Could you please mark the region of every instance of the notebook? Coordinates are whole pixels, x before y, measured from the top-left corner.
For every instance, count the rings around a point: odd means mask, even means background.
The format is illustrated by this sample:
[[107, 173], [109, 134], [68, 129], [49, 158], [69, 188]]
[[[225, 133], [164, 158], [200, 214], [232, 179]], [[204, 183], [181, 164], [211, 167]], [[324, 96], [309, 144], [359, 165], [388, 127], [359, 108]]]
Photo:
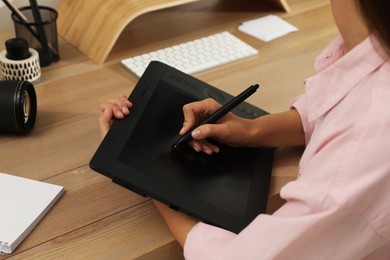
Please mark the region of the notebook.
[[[110, 178], [116, 183], [139, 194], [156, 199], [175, 209], [190, 215], [204, 222], [238, 233], [244, 228], [258, 215], [265, 212], [268, 198], [268, 192], [273, 160], [273, 149], [257, 147], [240, 147], [234, 148], [222, 145], [220, 153], [211, 156], [196, 152], [186, 144], [178, 150], [171, 148], [179, 138], [178, 133], [183, 123], [182, 106], [187, 103], [211, 97], [223, 104], [229, 101], [233, 96], [225, 92], [161, 62], [153, 61], [149, 65], [129, 97], [133, 105], [131, 113], [125, 119], [115, 121], [90, 162], [90, 168]], [[244, 101], [231, 111], [242, 117], [253, 119], [267, 114], [267, 112]], [[237, 92], [240, 92], [248, 86], [242, 86]], [[255, 93], [261, 96], [261, 90]]]
[[0, 253], [3, 254], [5, 253], [10, 254], [20, 244], [58, 200], [61, 196], [63, 192], [63, 188], [64, 187], [29, 179], [3, 173], [0, 173], [0, 196], [1, 200], [0, 205], [1, 209], [0, 220]]

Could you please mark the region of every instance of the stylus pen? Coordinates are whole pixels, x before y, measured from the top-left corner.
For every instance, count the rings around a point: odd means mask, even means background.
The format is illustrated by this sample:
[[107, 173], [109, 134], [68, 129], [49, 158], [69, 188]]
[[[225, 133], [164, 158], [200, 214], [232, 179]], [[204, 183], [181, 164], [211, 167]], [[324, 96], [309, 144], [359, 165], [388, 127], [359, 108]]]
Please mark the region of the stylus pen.
[[213, 113], [201, 123], [199, 125], [192, 128], [178, 140], [174, 146], [174, 148], [176, 148], [191, 141], [192, 137], [191, 132], [196, 128], [202, 125], [207, 124], [211, 124], [216, 122], [237, 106], [254, 93], [256, 92], [259, 86], [260, 85], [256, 84], [251, 86], [245, 90], [240, 94], [232, 99], [227, 103]]

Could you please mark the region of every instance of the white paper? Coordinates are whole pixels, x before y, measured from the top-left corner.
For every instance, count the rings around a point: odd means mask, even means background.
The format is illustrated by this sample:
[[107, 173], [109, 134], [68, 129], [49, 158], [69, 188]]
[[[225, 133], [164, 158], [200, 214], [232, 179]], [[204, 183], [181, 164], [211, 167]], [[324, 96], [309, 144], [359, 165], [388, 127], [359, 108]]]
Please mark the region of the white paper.
[[0, 244], [0, 253], [11, 253], [31, 231], [49, 210], [59, 198], [63, 192], [63, 187], [56, 185], [11, 175], [5, 174], [0, 172]]
[[239, 25], [238, 29], [243, 32], [262, 40], [267, 42], [287, 34], [291, 32], [298, 31], [298, 28], [292, 25], [279, 17], [275, 15], [269, 15], [264, 17], [244, 22]]

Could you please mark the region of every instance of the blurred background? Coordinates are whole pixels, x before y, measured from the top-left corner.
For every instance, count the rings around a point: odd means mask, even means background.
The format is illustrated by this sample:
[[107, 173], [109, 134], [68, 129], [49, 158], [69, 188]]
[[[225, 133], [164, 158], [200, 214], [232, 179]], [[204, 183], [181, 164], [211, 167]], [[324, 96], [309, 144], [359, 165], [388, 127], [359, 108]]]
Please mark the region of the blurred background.
[[[0, 2], [0, 31], [13, 27], [13, 24], [11, 18], [11, 12], [5, 5], [1, 0]], [[59, 0], [37, 0], [38, 4], [40, 5], [54, 7], [56, 6]], [[29, 1], [27, 0], [9, 0], [9, 2], [12, 2], [16, 7], [20, 8], [20, 7], [29, 5]]]

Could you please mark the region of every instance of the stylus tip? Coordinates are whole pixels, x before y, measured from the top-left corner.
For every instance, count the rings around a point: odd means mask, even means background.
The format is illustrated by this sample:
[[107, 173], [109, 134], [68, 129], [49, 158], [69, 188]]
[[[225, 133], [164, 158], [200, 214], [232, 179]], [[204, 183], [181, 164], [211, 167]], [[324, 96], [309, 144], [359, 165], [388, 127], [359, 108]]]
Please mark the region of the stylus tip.
[[176, 143], [172, 145], [172, 149], [176, 151], [182, 151], [183, 149], [183, 145], [181, 143], [177, 142]]
[[183, 143], [183, 138], [180, 138], [180, 140], [176, 142], [173, 146], [173, 148], [177, 148], [181, 146]]

